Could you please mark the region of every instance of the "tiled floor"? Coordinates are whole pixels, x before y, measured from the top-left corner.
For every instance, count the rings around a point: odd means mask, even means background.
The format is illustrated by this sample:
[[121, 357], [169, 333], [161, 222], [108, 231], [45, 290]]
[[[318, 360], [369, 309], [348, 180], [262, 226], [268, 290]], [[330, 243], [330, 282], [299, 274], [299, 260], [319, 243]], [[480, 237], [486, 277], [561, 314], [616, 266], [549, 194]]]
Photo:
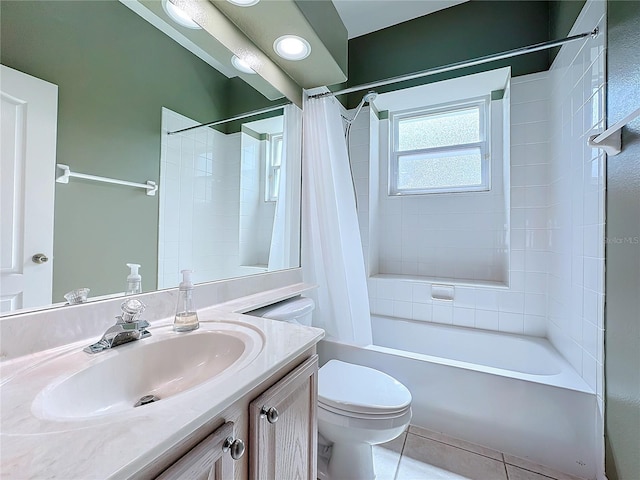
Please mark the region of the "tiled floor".
[[408, 431], [389, 443], [374, 447], [374, 460], [377, 480], [551, 480], [581, 480], [576, 477], [551, 470], [546, 467], [474, 444], [449, 437], [418, 427], [410, 426]]

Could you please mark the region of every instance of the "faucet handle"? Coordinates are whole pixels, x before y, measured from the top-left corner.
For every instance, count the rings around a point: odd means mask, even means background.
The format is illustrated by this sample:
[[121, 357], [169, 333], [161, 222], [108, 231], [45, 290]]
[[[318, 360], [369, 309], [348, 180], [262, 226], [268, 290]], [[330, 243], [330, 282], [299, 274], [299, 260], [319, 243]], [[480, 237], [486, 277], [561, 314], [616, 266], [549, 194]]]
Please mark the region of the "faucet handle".
[[134, 322], [138, 319], [145, 309], [146, 305], [142, 302], [136, 299], [129, 299], [124, 302], [121, 305], [122, 314], [121, 315], [122, 320], [126, 323], [130, 323]]

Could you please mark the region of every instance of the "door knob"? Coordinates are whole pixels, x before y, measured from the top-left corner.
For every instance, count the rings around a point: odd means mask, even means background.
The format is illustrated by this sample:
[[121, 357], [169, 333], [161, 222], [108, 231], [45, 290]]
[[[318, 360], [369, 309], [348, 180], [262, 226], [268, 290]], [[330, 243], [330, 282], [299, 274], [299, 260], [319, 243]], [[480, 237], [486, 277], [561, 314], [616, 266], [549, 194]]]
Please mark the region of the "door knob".
[[41, 264], [45, 263], [49, 260], [47, 256], [46, 255], [42, 253], [39, 253], [32, 256], [32, 261], [37, 264]]

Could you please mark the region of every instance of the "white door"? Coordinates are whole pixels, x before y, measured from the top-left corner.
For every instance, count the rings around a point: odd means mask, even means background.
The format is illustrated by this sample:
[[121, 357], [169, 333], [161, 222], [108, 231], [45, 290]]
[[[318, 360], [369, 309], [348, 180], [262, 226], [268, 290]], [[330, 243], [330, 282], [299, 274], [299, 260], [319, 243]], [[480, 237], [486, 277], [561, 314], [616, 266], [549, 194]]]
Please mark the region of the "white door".
[[52, 304], [54, 188], [55, 176], [57, 117], [57, 86], [2, 65], [0, 72], [1, 105], [0, 182], [0, 312]]

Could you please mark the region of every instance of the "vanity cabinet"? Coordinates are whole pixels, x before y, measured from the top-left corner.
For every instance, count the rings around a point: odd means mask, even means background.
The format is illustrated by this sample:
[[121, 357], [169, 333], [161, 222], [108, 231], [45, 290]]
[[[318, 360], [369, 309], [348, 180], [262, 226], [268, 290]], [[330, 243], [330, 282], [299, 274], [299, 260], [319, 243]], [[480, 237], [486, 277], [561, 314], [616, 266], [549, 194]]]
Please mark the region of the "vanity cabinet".
[[233, 438], [234, 430], [234, 422], [227, 422], [212, 433], [160, 475], [156, 480], [234, 480], [234, 456], [240, 457], [244, 448], [241, 440]]
[[[313, 348], [271, 376], [215, 418], [199, 428], [197, 433], [185, 439], [169, 453], [138, 473], [135, 479], [180, 480], [291, 480], [295, 479], [316, 480], [317, 424], [317, 385], [318, 357]], [[246, 444], [246, 452], [240, 452]]]
[[249, 452], [249, 476], [250, 480], [301, 479], [316, 480], [317, 424], [317, 386], [318, 356], [314, 355], [307, 360], [249, 404], [249, 414], [250, 427]]

